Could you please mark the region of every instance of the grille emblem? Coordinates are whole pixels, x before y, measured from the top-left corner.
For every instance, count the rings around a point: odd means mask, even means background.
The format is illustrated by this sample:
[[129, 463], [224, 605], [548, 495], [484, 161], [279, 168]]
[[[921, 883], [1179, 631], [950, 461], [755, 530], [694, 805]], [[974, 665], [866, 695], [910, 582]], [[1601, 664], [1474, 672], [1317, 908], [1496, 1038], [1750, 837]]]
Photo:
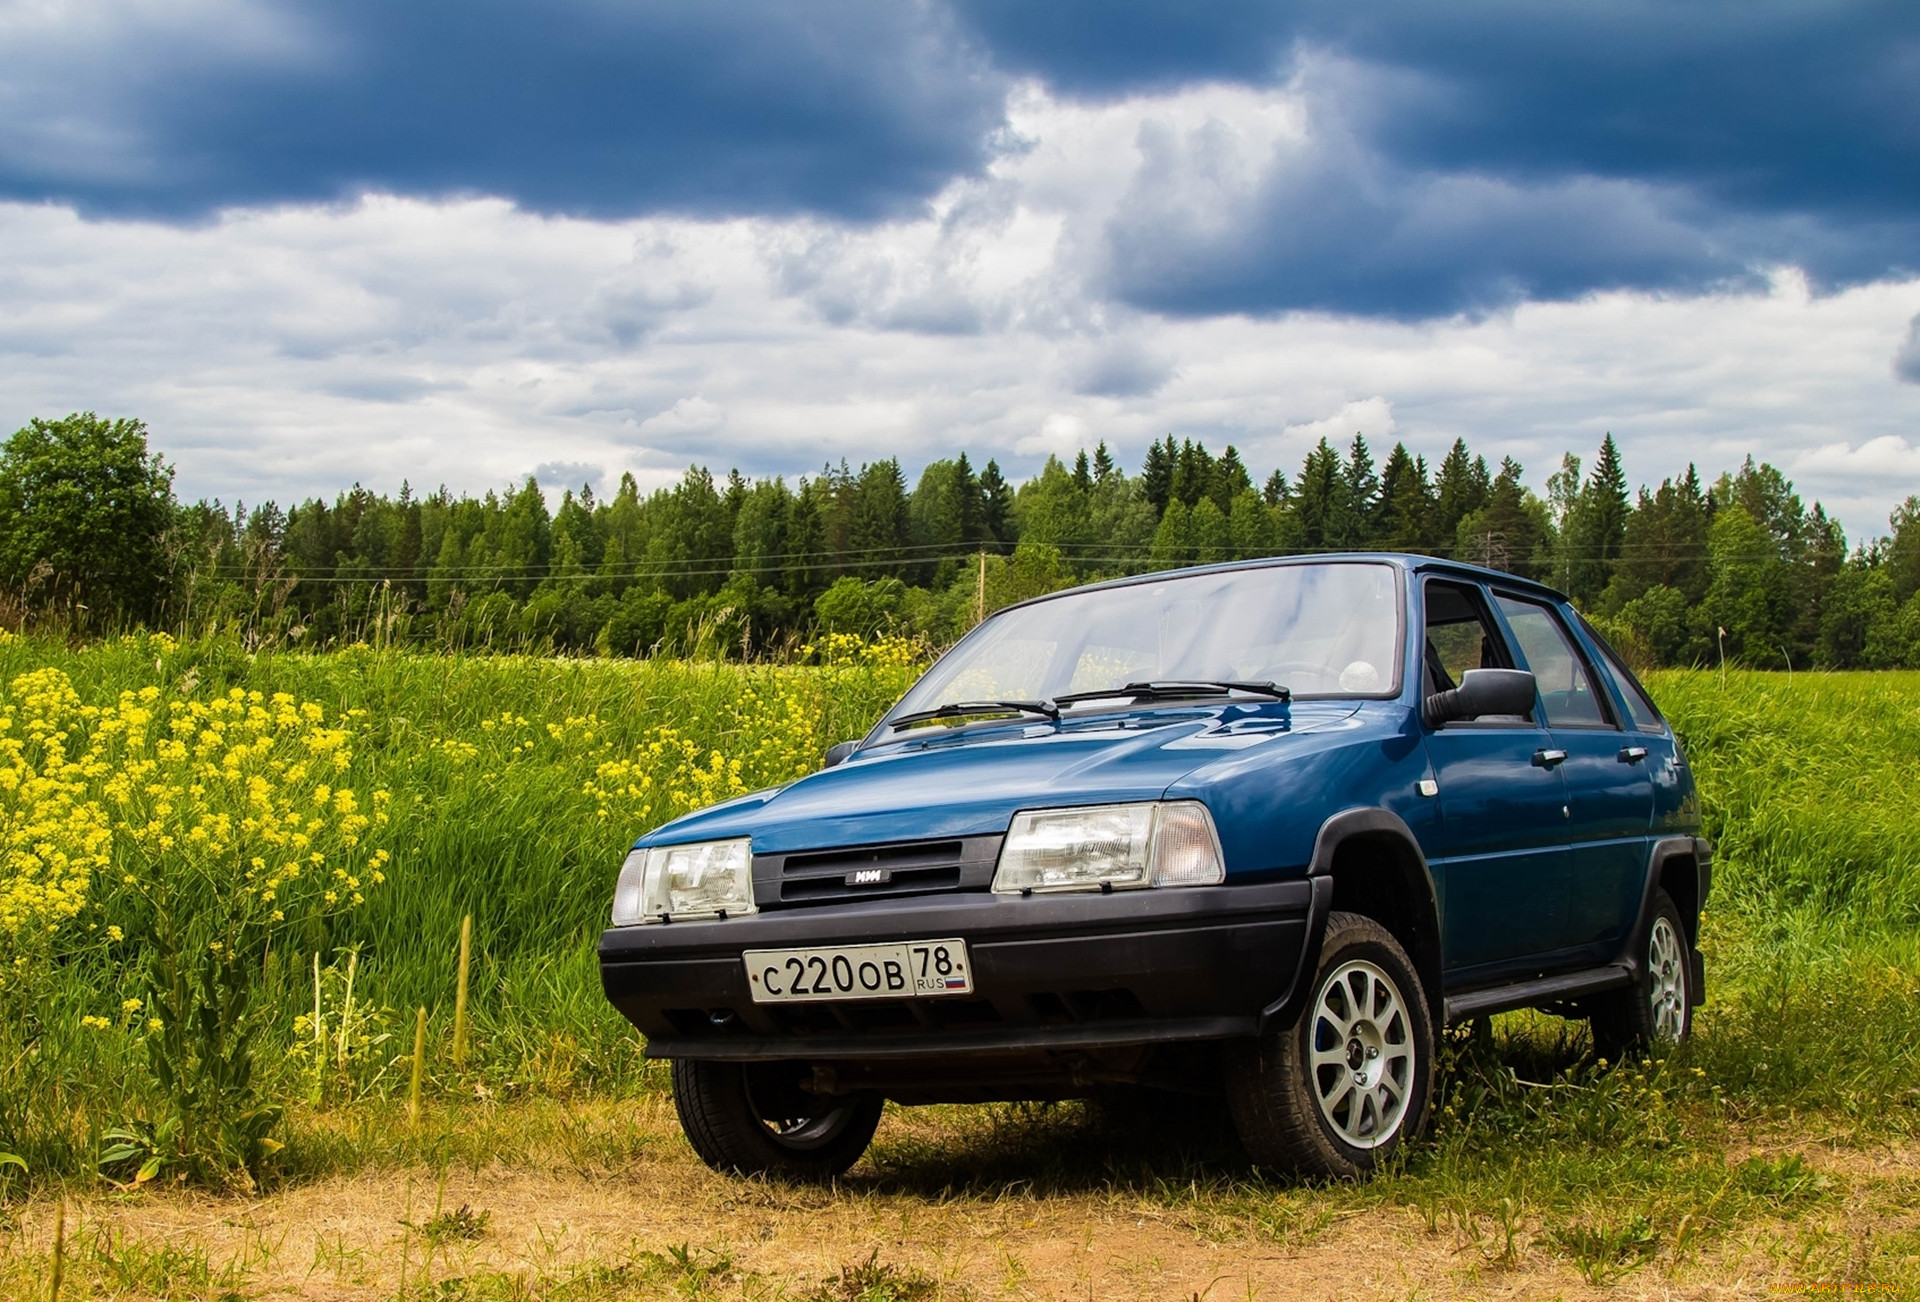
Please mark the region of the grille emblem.
[[885, 868], [867, 868], [847, 873], [844, 880], [848, 887], [888, 884], [891, 879], [891, 871]]

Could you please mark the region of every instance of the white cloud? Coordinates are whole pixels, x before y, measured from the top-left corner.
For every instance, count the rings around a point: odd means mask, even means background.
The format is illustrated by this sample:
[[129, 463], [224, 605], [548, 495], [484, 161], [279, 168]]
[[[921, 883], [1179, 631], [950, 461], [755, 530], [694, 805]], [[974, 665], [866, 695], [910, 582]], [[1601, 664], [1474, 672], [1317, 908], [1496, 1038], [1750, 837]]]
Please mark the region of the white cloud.
[[1888, 281], [1820, 297], [1789, 269], [1758, 290], [1683, 297], [1617, 292], [1468, 319], [1408, 323], [1316, 313], [1166, 317], [1118, 304], [1104, 292], [1107, 231], [1166, 143], [1219, 141], [1217, 180], [1234, 193], [1236, 157], [1297, 142], [1308, 123], [1293, 92], [1205, 87], [1159, 98], [1094, 105], [1056, 103], [1028, 87], [1010, 109], [1018, 139], [980, 179], [956, 183], [919, 219], [844, 228], [809, 219], [592, 221], [534, 217], [498, 200], [432, 202], [373, 196], [354, 205], [237, 211], [198, 227], [84, 220], [61, 207], [0, 204], [0, 429], [78, 408], [147, 419], [187, 494], [284, 500], [351, 485], [485, 490], [546, 466], [637, 473], [646, 487], [668, 482], [691, 461], [755, 473], [811, 473], [824, 462], [898, 455], [909, 469], [962, 448], [1017, 475], [1104, 438], [1128, 466], [1166, 432], [1237, 445], [1260, 477], [1277, 464], [1291, 475], [1318, 436], [1343, 443], [1361, 429], [1380, 455], [1398, 438], [1434, 462], [1458, 435], [1491, 459], [1518, 456], [1537, 486], [1566, 449], [1586, 455], [1612, 430], [1635, 481], [1656, 481], [1693, 461], [1712, 474], [1750, 453], [1780, 465], [1859, 533], [1881, 531], [1891, 505], [1920, 487], [1920, 385], [1900, 383], [1890, 365], [1920, 308], [1920, 280]]
[[1798, 476], [1818, 477], [1829, 482], [1855, 481], [1863, 488], [1872, 489], [1883, 483], [1903, 483], [1920, 488], [1920, 447], [1899, 436], [1883, 435], [1854, 447], [1846, 443], [1826, 444], [1796, 456], [1785, 469]]
[[697, 394], [675, 402], [671, 408], [641, 422], [637, 428], [638, 434], [647, 441], [675, 442], [714, 435], [727, 424], [727, 415], [725, 409]]
[[1288, 425], [1283, 432], [1283, 437], [1293, 444], [1316, 445], [1323, 437], [1333, 444], [1343, 446], [1356, 433], [1368, 434], [1371, 446], [1386, 443], [1396, 428], [1391, 401], [1377, 395], [1366, 399], [1344, 403], [1337, 411], [1324, 419]]
[[1070, 458], [1096, 440], [1090, 438], [1087, 423], [1080, 416], [1063, 412], [1052, 412], [1047, 415], [1036, 432], [1015, 442], [1015, 452], [1026, 457], [1041, 457], [1052, 455]]

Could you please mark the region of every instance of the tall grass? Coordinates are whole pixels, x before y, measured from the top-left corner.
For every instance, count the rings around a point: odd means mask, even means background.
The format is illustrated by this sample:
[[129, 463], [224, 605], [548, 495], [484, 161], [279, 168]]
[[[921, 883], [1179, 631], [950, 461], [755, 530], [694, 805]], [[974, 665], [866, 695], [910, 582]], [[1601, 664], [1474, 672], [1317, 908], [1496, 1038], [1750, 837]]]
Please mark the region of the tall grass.
[[1718, 673], [1695, 670], [1655, 674], [1651, 686], [1685, 744], [1705, 796], [1706, 831], [1718, 843], [1721, 868], [1715, 888], [1722, 905], [1761, 920], [1809, 911], [1830, 923], [1885, 932], [1910, 931], [1920, 920], [1920, 672], [1817, 674]]
[[1817, 674], [1675, 671], [1652, 675], [1649, 685], [1683, 741], [1702, 793], [1705, 830], [1716, 843], [1716, 875], [1705, 928], [1710, 997], [1692, 1054], [1741, 1111], [1826, 1109], [1860, 1126], [1909, 1130], [1920, 1120], [1920, 821], [1920, 674], [1905, 672]]
[[[392, 792], [389, 878], [357, 909], [264, 964], [266, 1071], [278, 1096], [326, 1110], [406, 1094], [415, 1008], [426, 1007], [431, 1028], [451, 1027], [462, 919], [472, 915], [471, 1046], [466, 1070], [456, 1073], [436, 1028], [427, 1088], [495, 1098], [657, 1088], [637, 1039], [602, 999], [593, 951], [620, 861], [632, 838], [685, 808], [808, 772], [829, 743], [860, 734], [911, 682], [915, 668], [886, 657], [819, 666], [445, 656], [359, 649], [322, 656], [248, 652], [229, 641], [172, 644], [144, 636], [80, 647], [28, 639], [0, 640], [0, 704], [27, 670], [57, 667], [91, 703], [151, 684], [176, 697], [203, 697], [237, 687], [316, 701], [353, 722], [353, 783]], [[1707, 828], [1720, 848], [1705, 932], [1712, 997], [1689, 1060], [1722, 1088], [1730, 1117], [1824, 1108], [1851, 1125], [1908, 1129], [1920, 1112], [1920, 799], [1920, 674], [1797, 675], [1656, 673], [1649, 684], [1682, 735], [1702, 789]], [[77, 960], [61, 969], [25, 1025], [0, 1028], [1, 1065], [33, 1063], [0, 1079], [0, 1151], [17, 1151], [39, 1171], [90, 1169], [102, 1131], [151, 1106], [142, 1045], [130, 1028], [82, 1025], [129, 994], [101, 984], [132, 976]]]
[[[829, 743], [860, 734], [911, 682], [914, 670], [892, 652], [820, 667], [440, 656], [359, 649], [328, 655], [250, 654], [228, 641], [183, 644], [143, 636], [79, 648], [19, 638], [0, 639], [0, 704], [23, 673], [51, 666], [66, 674], [82, 702], [110, 702], [123, 690], [157, 685], [167, 697], [205, 698], [238, 688], [320, 702], [354, 731], [351, 781], [391, 791], [388, 876], [359, 909], [306, 936], [298, 952], [269, 954], [261, 983], [280, 1024], [261, 1063], [283, 1094], [333, 1100], [404, 1090], [412, 1019], [391, 1011], [427, 1006], [435, 1025], [451, 1024], [462, 917], [472, 920], [471, 1084], [493, 1094], [609, 1087], [645, 1078], [638, 1040], [601, 997], [593, 953], [620, 861], [634, 837], [687, 808], [810, 772]], [[37, 1064], [35, 1099], [0, 1084], [0, 1150], [17, 1151], [39, 1168], [82, 1165], [100, 1130], [148, 1107], [143, 1046], [131, 1027], [89, 1025], [84, 1020], [137, 995], [138, 968], [67, 961], [27, 1027], [0, 1028], [0, 1049]], [[320, 1013], [345, 1047], [318, 1060], [293, 1022], [316, 1009], [315, 954], [325, 972]], [[83, 911], [68, 928], [103, 927], [108, 920]]]

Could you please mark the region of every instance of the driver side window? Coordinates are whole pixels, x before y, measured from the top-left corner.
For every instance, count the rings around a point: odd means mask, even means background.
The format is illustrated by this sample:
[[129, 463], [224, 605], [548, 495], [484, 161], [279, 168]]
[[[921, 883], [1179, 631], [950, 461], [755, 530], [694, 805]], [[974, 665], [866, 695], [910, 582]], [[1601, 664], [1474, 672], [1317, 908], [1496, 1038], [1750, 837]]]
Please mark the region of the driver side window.
[[1424, 662], [1427, 694], [1454, 689], [1468, 669], [1513, 667], [1501, 634], [1494, 628], [1478, 591], [1470, 586], [1428, 579], [1424, 590], [1425, 622]]

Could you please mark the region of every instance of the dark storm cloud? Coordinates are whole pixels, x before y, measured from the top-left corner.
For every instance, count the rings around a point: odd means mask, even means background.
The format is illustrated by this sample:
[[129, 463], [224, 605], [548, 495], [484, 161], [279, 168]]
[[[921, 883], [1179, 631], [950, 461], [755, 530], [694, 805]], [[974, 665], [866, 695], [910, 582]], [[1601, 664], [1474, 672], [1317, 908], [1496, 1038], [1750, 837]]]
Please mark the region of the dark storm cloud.
[[1082, 96], [1108, 98], [1200, 80], [1304, 86], [1315, 102], [1318, 129], [1340, 128], [1310, 159], [1284, 154], [1267, 163], [1261, 202], [1240, 205], [1232, 231], [1215, 214], [1188, 232], [1147, 193], [1114, 227], [1119, 292], [1139, 304], [1190, 312], [1321, 307], [1411, 316], [1617, 287], [1705, 289], [1764, 262], [1794, 262], [1827, 287], [1920, 269], [1920, 9], [1903, 0], [1830, 4], [1741, 0], [1583, 6], [1527, 0], [1381, 6], [1222, 3], [1201, 7], [1109, 0], [1065, 0], [1042, 7], [1002, 0], [955, 0], [1002, 65]]
[[956, 8], [1010, 69], [1034, 73], [1065, 92], [1108, 96], [1202, 80], [1277, 83], [1300, 49], [1321, 49], [1409, 74], [1419, 90], [1376, 105], [1375, 140], [1403, 166], [1535, 175], [1575, 172], [1638, 179], [1671, 178], [1744, 203], [1909, 217], [1920, 199], [1920, 11], [1907, 0], [1693, 0], [1629, 0], [1604, 6], [1570, 5], [1553, 0], [1469, 0], [1442, 6], [1415, 0], [1364, 6], [1322, 0], [1286, 5], [1229, 0], [1198, 6], [1128, 0], [1060, 0], [1041, 6], [1018, 0], [955, 0]]
[[[1124, 205], [1103, 219], [1085, 291], [1170, 314], [1272, 313], [1301, 308], [1416, 318], [1619, 288], [1686, 293], [1751, 281], [1764, 267], [1791, 262], [1824, 289], [1920, 270], [1920, 7], [1907, 0], [1628, 0], [1600, 7], [1545, 0], [1149, 3], [1145, 0], [547, 0], [179, 0], [167, 5], [97, 0], [0, 11], [0, 198], [71, 203], [84, 212], [195, 221], [223, 208], [331, 201], [363, 193], [502, 196], [529, 211], [603, 217], [809, 214], [844, 223], [916, 213], [956, 177], [977, 175], [1012, 137], [1002, 134], [1010, 78], [1031, 75], [1058, 97], [1105, 102], [1222, 81], [1300, 97], [1308, 137], [1254, 145], [1149, 121], [1138, 138], [1139, 169]], [[835, 263], [807, 296], [890, 329], [978, 330], [970, 308], [935, 284], [900, 278], [882, 315], [858, 305], [872, 270]], [[664, 309], [650, 297], [607, 315], [607, 329], [632, 347], [647, 339]], [[1089, 373], [1096, 390], [1150, 381]]]
[[1533, 299], [1562, 299], [1609, 287], [1682, 290], [1754, 280], [1748, 262], [1759, 243], [1783, 244], [1777, 233], [1722, 229], [1729, 220], [1681, 191], [1587, 176], [1519, 181], [1478, 173], [1416, 171], [1381, 155], [1337, 116], [1340, 92], [1319, 87], [1308, 95], [1316, 110], [1305, 140], [1248, 141], [1216, 121], [1186, 132], [1150, 120], [1137, 138], [1143, 165], [1106, 227], [1109, 287], [1133, 304], [1184, 316], [1299, 308], [1413, 318], [1490, 308]]
[[188, 3], [163, 23], [134, 10], [1, 22], [0, 125], [0, 196], [72, 202], [87, 211], [193, 217], [227, 206], [335, 199], [369, 189], [414, 194], [481, 193], [505, 196], [536, 211], [605, 216], [669, 210], [711, 215], [808, 211], [862, 219], [897, 211], [978, 166], [1001, 113], [1002, 83], [937, 9], [897, 0], [839, 0], [802, 6], [723, 0], [553, 0], [540, 4], [482, 0], [306, 0], [262, 11], [240, 3]]
[[1143, 397], [1155, 393], [1173, 377], [1174, 368], [1170, 362], [1134, 340], [1102, 341], [1073, 367], [1069, 374], [1072, 390], [1077, 394], [1107, 397]]
[[1920, 316], [1916, 316], [1910, 325], [1906, 340], [1895, 358], [1894, 367], [1897, 377], [1910, 383], [1920, 385]]

